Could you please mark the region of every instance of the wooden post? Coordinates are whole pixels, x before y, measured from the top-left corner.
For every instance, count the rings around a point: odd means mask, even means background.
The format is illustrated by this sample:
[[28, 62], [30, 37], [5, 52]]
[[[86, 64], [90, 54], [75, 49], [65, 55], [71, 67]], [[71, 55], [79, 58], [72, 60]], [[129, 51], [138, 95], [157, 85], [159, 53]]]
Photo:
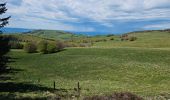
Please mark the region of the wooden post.
[[54, 89], [55, 91], [55, 80], [53, 84]]
[[78, 98], [80, 97], [80, 83], [78, 81], [77, 86]]
[[40, 78], [38, 78], [38, 83], [40, 83]]
[[80, 86], [79, 81], [77, 85], [78, 91], [80, 88]]

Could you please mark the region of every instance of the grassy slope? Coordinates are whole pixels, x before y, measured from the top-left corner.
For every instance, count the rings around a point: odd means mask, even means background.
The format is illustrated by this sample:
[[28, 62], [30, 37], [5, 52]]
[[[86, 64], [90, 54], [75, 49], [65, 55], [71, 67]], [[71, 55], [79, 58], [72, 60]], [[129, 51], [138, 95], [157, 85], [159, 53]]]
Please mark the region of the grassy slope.
[[46, 55], [38, 54], [27, 54], [22, 51], [14, 51], [10, 52], [11, 57], [17, 58], [16, 61], [10, 64], [13, 68], [21, 69], [25, 70], [20, 72], [13, 75], [15, 81], [20, 82], [29, 82], [36, 83], [39, 77], [41, 81], [41, 84], [45, 86], [52, 87], [52, 82], [55, 80], [57, 83], [57, 87], [62, 88], [72, 88], [76, 86], [76, 82], [80, 81], [81, 87], [85, 89], [89, 89], [89, 91], [83, 90], [83, 94], [108, 93], [115, 91], [130, 91], [142, 95], [155, 95], [163, 93], [170, 93], [170, 86], [169, 88], [170, 80], [170, 61], [169, 63], [170, 57], [170, 51], [168, 50], [147, 49], [127, 48], [116, 48], [104, 49], [100, 48], [96, 49], [88, 48], [71, 48], [66, 50], [59, 53]]
[[[137, 37], [138, 39], [132, 42], [126, 41], [121, 42], [118, 36], [114, 36], [115, 39], [113, 41], [101, 42], [96, 42], [93, 47], [100, 47], [98, 48], [70, 48], [64, 51], [58, 53], [45, 55], [39, 54], [27, 54], [22, 51], [14, 50], [8, 54], [15, 59], [16, 57], [15, 62], [10, 63], [10, 67], [18, 69], [23, 69], [23, 71], [10, 75], [16, 80], [10, 80], [16, 82], [29, 82], [37, 84], [37, 81], [40, 77], [40, 82], [43, 86], [52, 87], [54, 79], [58, 88], [65, 88], [67, 89], [76, 87], [76, 84], [79, 80], [83, 89], [89, 89], [89, 91], [83, 90], [82, 91], [83, 94], [92, 94], [107, 93], [111, 93], [115, 91], [128, 91], [136, 93], [140, 95], [157, 95], [163, 93], [170, 93], [170, 86], [169, 88], [170, 80], [170, 55], [170, 43], [169, 39], [170, 37], [170, 33], [164, 32], [152, 31], [154, 32], [145, 32], [143, 33], [129, 34]], [[96, 37], [91, 37], [95, 40], [99, 38]], [[132, 47], [142, 47], [140, 48], [130, 48]], [[108, 37], [100, 37], [100, 39], [104, 38]], [[118, 48], [112, 48], [116, 46]], [[160, 49], [154, 49], [156, 48], [162, 48]], [[27, 95], [31, 95], [29, 92]], [[128, 48], [121, 48], [126, 47]]]
[[30, 33], [30, 34], [40, 37], [45, 38], [58, 40], [59, 39], [63, 40], [64, 39], [65, 40], [73, 38], [77, 38], [84, 37], [83, 35], [76, 35], [68, 32], [53, 30], [37, 30]]
[[42, 38], [37, 36], [35, 36], [28, 34], [6, 34], [3, 36], [9, 36], [13, 38], [14, 39], [18, 40], [19, 41], [24, 41], [22, 42], [27, 41], [34, 41], [35, 42], [40, 41], [46, 39], [44, 40], [51, 41], [56, 41], [51, 39], [46, 38]]
[[169, 48], [170, 46], [170, 33], [168, 32], [153, 31], [151, 32], [144, 32], [132, 33], [128, 35], [130, 36], [134, 36], [138, 38], [136, 41], [120, 41], [119, 37], [115, 38], [115, 41], [101, 42], [95, 43], [95, 45], [93, 46], [98, 47], [144, 47], [148, 48], [146, 47], [153, 48]]

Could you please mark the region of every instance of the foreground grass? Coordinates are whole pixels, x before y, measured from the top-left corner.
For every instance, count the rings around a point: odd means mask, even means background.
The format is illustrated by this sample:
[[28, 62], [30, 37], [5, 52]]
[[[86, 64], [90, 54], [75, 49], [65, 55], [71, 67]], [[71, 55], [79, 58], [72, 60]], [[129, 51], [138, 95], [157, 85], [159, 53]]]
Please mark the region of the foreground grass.
[[170, 93], [170, 85], [169, 87], [170, 81], [170, 50], [153, 49], [131, 48], [114, 48], [110, 49], [92, 48], [73, 48], [54, 54], [50, 54], [46, 55], [40, 54], [28, 54], [22, 51], [13, 50], [8, 54], [13, 58], [15, 58], [15, 62], [8, 64], [13, 68], [22, 70], [20, 72], [12, 74], [13, 80], [11, 81], [18, 82], [28, 82], [37, 84], [37, 81], [40, 81], [39, 85], [40, 84], [47, 87], [53, 87], [53, 81], [56, 81], [56, 87], [66, 89], [73, 89], [76, 85], [79, 80], [83, 95], [102, 94], [111, 93], [121, 91], [127, 91], [135, 93], [142, 96], [146, 96], [164, 94]]

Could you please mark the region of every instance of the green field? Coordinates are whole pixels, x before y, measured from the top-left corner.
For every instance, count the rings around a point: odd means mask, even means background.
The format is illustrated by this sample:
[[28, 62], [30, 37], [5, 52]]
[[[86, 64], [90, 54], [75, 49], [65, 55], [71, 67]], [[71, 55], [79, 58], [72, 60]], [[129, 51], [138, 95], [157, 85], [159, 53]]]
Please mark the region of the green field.
[[150, 32], [141, 32], [129, 33], [129, 36], [133, 36], [137, 37], [137, 40], [133, 41], [122, 41], [119, 39], [119, 35], [117, 38], [116, 36], [114, 41], [100, 42], [95, 43], [94, 47], [103, 47], [108, 48], [112, 47], [110, 48], [115, 47], [137, 47], [152, 48], [170, 48], [170, 32], [153, 31], [152, 31]]
[[[66, 89], [72, 94], [77, 86], [77, 82], [80, 82], [81, 92], [81, 96], [100, 94], [110, 94], [116, 92], [131, 92], [143, 97], [149, 97], [167, 95], [169, 99], [170, 87], [170, 43], [169, 39], [170, 37], [170, 33], [168, 32], [153, 31], [151, 32], [131, 33], [128, 35], [137, 37], [137, 40], [133, 41], [121, 41], [119, 36], [113, 36], [109, 37], [105, 36], [99, 36], [84, 38], [83, 39], [88, 41], [99, 41], [93, 43], [93, 46], [89, 47], [79, 48], [81, 47], [73, 48], [67, 48], [63, 51], [52, 54], [42, 54], [38, 53], [30, 54], [26, 53], [22, 50], [11, 50], [8, 55], [12, 58], [10, 63], [8, 65], [15, 71], [4, 75], [0, 77], [0, 78], [5, 80], [0, 80], [0, 92], [1, 100], [2, 96], [9, 97], [14, 95], [15, 98], [29, 97], [36, 98], [45, 97], [51, 95], [56, 95], [56, 92], [47, 92], [53, 88], [53, 82], [56, 81], [57, 94], [63, 94], [60, 90]], [[80, 41], [81, 39], [77, 39], [72, 42]], [[110, 38], [114, 38], [114, 40], [110, 40]], [[32, 90], [32, 87], [37, 88]], [[39, 87], [40, 85], [45, 88]], [[9, 85], [12, 83], [14, 85]]]
[[[14, 50], [9, 54], [12, 58], [16, 58], [16, 62], [10, 63], [11, 68], [19, 69], [24, 70], [13, 75], [15, 82], [27, 82], [36, 83], [39, 78], [40, 80], [40, 84], [47, 87], [51, 87], [54, 80], [58, 88], [70, 89], [76, 87], [76, 84], [79, 80], [81, 86], [84, 90], [82, 90], [83, 95], [102, 94], [108, 93], [112, 93], [116, 91], [129, 91], [137, 94], [142, 96], [146, 96], [164, 94], [170, 93], [170, 86], [169, 88], [170, 80], [170, 61], [169, 63], [170, 57], [170, 50], [149, 49], [135, 48], [112, 48], [108, 49], [96, 48], [69, 48], [64, 51], [54, 54], [43, 55], [41, 54], [28, 54], [22, 51]], [[85, 89], [90, 89], [88, 91]]]

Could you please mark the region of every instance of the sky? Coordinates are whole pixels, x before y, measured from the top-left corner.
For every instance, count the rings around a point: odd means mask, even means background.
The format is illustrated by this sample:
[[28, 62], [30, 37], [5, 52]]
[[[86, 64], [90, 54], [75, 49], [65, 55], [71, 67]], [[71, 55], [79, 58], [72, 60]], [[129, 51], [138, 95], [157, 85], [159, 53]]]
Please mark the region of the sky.
[[61, 30], [77, 32], [81, 32], [112, 33], [123, 33], [132, 31], [149, 30], [165, 29], [170, 28], [170, 0], [1, 0], [1, 2], [7, 2], [7, 6], [8, 10], [5, 16], [11, 15], [10, 23], [8, 27], [20, 28], [39, 29], [44, 29]]

